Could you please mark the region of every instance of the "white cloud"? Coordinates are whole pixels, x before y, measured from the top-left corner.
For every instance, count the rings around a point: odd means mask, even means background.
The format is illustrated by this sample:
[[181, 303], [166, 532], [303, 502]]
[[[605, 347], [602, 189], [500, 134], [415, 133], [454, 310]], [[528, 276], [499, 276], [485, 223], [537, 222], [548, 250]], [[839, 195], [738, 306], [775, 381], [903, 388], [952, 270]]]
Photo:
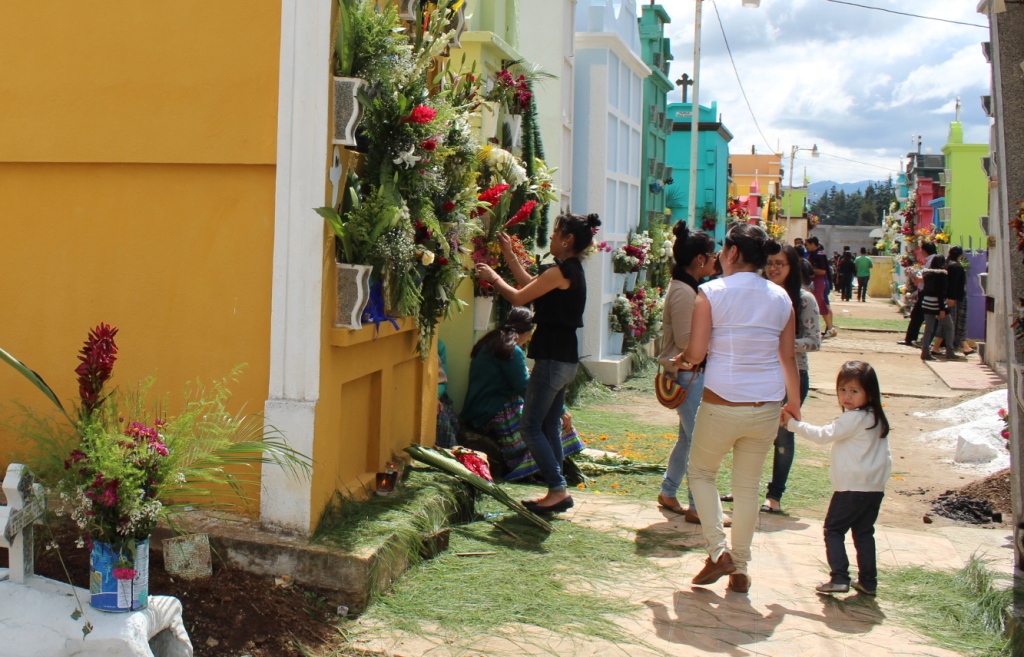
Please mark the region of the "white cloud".
[[[956, 95], [964, 98], [965, 136], [973, 140], [986, 140], [988, 122], [975, 98], [986, 91], [990, 74], [978, 44], [989, 37], [987, 30], [870, 11], [818, 0], [764, 2], [759, 10], [741, 9], [739, 0], [719, 0], [717, 5], [746, 93], [766, 139], [759, 135], [736, 81], [711, 1], [704, 1], [700, 101], [704, 106], [715, 100], [726, 125], [733, 134], [732, 152], [748, 152], [753, 144], [762, 152], [778, 148], [788, 156], [791, 145], [809, 147], [816, 142], [824, 155], [814, 160], [799, 152], [794, 173], [801, 175], [805, 164], [812, 179], [854, 180], [882, 177], [899, 167], [899, 158], [909, 150], [913, 133], [923, 135], [924, 145], [938, 152], [945, 141]], [[692, 72], [693, 0], [662, 0], [673, 21], [667, 28], [676, 58], [672, 66], [672, 78]], [[975, 13], [973, 4], [955, 0], [937, 0], [909, 5], [895, 0], [871, 0], [868, 4], [972, 23], [983, 23], [985, 18]], [[682, 99], [679, 90], [670, 95], [670, 102]], [[847, 161], [854, 160], [876, 166], [866, 166]]]

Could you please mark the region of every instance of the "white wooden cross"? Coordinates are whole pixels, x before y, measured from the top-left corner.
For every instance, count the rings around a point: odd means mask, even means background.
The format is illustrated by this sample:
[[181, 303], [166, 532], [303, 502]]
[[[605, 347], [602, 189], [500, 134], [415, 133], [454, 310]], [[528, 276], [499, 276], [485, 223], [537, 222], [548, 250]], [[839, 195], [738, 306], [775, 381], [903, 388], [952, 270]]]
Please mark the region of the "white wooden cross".
[[3, 483], [3, 490], [7, 500], [7, 506], [0, 506], [0, 525], [5, 529], [0, 537], [0, 547], [7, 547], [9, 564], [8, 575], [10, 580], [17, 583], [24, 583], [26, 578], [33, 574], [34, 566], [33, 523], [40, 518], [45, 510], [45, 498], [42, 484], [33, 483], [32, 475], [22, 464], [12, 463], [8, 468]]

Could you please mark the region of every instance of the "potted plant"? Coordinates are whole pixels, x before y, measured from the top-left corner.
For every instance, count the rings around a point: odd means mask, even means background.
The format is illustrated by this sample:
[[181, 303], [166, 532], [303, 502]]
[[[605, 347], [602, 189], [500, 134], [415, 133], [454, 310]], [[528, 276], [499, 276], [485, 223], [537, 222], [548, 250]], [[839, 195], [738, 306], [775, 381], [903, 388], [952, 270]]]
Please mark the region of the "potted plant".
[[359, 330], [362, 326], [362, 317], [370, 296], [369, 278], [372, 272], [372, 266], [365, 264], [367, 247], [366, 241], [373, 232], [368, 232], [364, 221], [366, 217], [359, 196], [359, 178], [350, 170], [346, 183], [341, 212], [332, 207], [319, 207], [315, 211], [326, 220], [335, 234], [336, 248], [337, 286], [336, 290], [337, 304], [334, 326]]
[[16, 369], [48, 397], [60, 413], [55, 417], [30, 414], [22, 430], [32, 441], [27, 461], [31, 470], [48, 489], [60, 495], [56, 513], [70, 518], [80, 531], [79, 546], [91, 550], [90, 605], [104, 611], [130, 611], [147, 607], [149, 536], [160, 520], [185, 508], [201, 508], [205, 501], [221, 506], [207, 484], [221, 484], [218, 495], [233, 491], [243, 504], [256, 481], [251, 467], [259, 463], [276, 463], [290, 472], [309, 474], [309, 459], [295, 451], [283, 440], [265, 430], [260, 416], [233, 416], [225, 410], [230, 394], [221, 382], [209, 392], [195, 388], [187, 391], [183, 409], [177, 416], [166, 415], [167, 401], [152, 404], [146, 399], [151, 380], [126, 392], [105, 390], [117, 357], [116, 328], [102, 323], [91, 331], [79, 355], [78, 377], [79, 401], [70, 413], [42, 379], [12, 355], [0, 348], [0, 359]]

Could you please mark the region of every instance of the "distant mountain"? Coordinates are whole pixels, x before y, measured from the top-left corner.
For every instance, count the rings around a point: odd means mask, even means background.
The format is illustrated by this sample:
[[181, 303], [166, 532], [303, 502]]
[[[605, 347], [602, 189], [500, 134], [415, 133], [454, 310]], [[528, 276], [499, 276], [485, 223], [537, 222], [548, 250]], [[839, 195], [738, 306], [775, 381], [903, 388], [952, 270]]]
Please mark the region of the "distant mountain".
[[877, 186], [880, 183], [884, 185], [885, 181], [877, 181], [865, 180], [856, 182], [840, 183], [829, 180], [810, 183], [808, 187], [809, 191], [809, 198], [812, 200], [820, 196], [835, 186], [837, 190], [841, 190], [848, 194], [858, 191], [863, 192], [867, 185], [873, 183]]

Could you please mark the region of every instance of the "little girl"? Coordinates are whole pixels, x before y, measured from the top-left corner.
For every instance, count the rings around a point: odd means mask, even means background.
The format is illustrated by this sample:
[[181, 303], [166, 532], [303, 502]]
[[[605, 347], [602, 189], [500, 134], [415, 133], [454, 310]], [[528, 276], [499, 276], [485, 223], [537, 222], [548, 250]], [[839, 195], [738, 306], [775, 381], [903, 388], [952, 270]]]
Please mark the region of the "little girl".
[[884, 494], [885, 485], [891, 471], [891, 457], [888, 442], [889, 424], [883, 409], [877, 376], [870, 364], [860, 361], [848, 361], [842, 367], [837, 378], [837, 396], [844, 413], [830, 424], [821, 427], [797, 421], [783, 409], [782, 424], [795, 434], [819, 444], [831, 443], [830, 474], [833, 493], [824, 524], [826, 553], [831, 572], [830, 580], [815, 587], [819, 593], [846, 593], [850, 587], [849, 561], [845, 546], [845, 534], [851, 528], [857, 556], [858, 580], [852, 582], [852, 587], [863, 594], [875, 596], [877, 584], [876, 551], [874, 537], [874, 526]]

